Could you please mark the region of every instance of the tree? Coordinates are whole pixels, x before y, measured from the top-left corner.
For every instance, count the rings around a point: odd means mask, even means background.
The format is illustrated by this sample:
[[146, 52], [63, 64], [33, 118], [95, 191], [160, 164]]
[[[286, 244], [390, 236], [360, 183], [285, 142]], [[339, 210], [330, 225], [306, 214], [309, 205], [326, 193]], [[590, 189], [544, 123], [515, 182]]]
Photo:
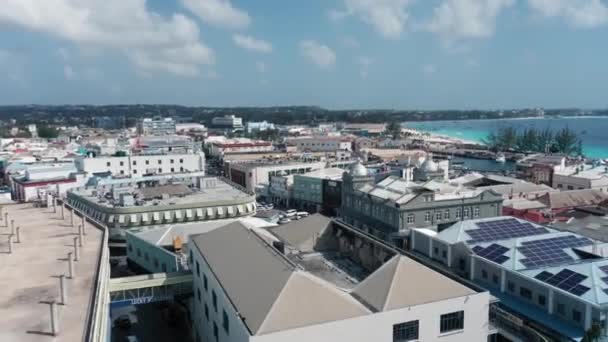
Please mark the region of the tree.
[[600, 325], [597, 321], [594, 321], [590, 328], [585, 333], [583, 337], [582, 342], [598, 342], [602, 332], [602, 329]]
[[385, 132], [385, 134], [390, 136], [394, 139], [396, 139], [401, 136], [400, 135], [402, 130], [402, 128], [399, 122], [395, 121], [391, 121], [387, 126]]
[[[556, 152], [563, 153], [568, 155], [579, 154], [579, 144], [579, 139], [576, 133], [572, 130], [567, 127], [559, 131], [555, 136], [554, 141], [554, 145]], [[581, 143], [580, 147], [582, 147]]]
[[56, 138], [58, 135], [58, 131], [56, 128], [48, 126], [42, 126], [37, 129], [39, 138]]

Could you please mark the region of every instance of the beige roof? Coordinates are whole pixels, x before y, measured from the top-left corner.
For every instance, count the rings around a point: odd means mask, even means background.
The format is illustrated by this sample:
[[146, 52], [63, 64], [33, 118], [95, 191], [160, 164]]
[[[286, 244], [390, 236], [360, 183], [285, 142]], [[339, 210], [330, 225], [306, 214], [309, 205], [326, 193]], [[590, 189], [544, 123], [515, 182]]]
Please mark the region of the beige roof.
[[345, 319], [364, 314], [370, 313], [361, 303], [332, 286], [306, 272], [297, 269], [292, 263], [253, 232], [237, 221], [228, 225], [190, 238], [209, 265], [226, 294], [252, 335], [256, 335], [335, 320]]
[[304, 271], [295, 271], [291, 276], [259, 329], [257, 334], [263, 334], [281, 330], [289, 329], [360, 316], [371, 313], [366, 307], [349, 295], [339, 290], [332, 285]]
[[552, 209], [569, 208], [598, 204], [607, 199], [608, 199], [608, 195], [607, 194], [594, 189], [584, 189], [580, 190], [573, 190], [547, 193], [539, 198], [538, 201], [542, 202]]
[[270, 231], [280, 239], [288, 244], [301, 250], [308, 245], [310, 241], [322, 234], [329, 225], [332, 220], [324, 215], [316, 214], [311, 216], [269, 229]]
[[354, 289], [352, 294], [378, 311], [385, 311], [412, 306], [475, 294], [473, 290], [436, 272], [421, 264], [405, 256], [396, 255], [368, 277]]

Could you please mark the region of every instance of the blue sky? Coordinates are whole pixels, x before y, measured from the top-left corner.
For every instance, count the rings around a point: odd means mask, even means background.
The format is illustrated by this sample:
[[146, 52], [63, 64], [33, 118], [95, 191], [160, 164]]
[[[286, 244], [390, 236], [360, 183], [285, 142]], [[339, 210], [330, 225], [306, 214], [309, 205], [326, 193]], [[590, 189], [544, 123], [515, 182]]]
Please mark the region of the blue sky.
[[142, 103], [225, 106], [317, 105], [329, 108], [467, 109], [475, 108], [566, 107], [608, 108], [608, 0], [313, 0], [299, 1], [269, 0], [4, 0], [0, 18], [0, 104], [85, 104]]

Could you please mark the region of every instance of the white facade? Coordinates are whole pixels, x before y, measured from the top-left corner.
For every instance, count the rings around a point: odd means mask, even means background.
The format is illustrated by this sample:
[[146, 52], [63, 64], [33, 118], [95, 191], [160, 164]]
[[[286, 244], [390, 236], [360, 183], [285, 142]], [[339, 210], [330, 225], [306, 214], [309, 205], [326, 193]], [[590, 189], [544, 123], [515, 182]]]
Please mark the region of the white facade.
[[553, 182], [552, 186], [557, 189], [562, 190], [594, 189], [599, 189], [603, 191], [608, 191], [608, 167], [604, 166], [597, 166], [593, 167], [589, 166], [580, 166], [576, 166], [563, 168], [556, 168], [553, 177]]
[[[192, 300], [192, 313], [196, 342], [209, 341], [238, 342], [288, 342], [328, 342], [347, 341], [352, 342], [393, 341], [393, 325], [418, 320], [419, 326], [419, 338], [415, 341], [426, 342], [436, 341], [457, 342], [465, 341], [478, 342], [486, 342], [489, 334], [488, 315], [489, 292], [484, 292], [456, 298], [387, 311], [373, 313], [352, 318], [252, 336], [206, 263], [197, 248], [192, 248], [193, 256], [191, 267], [194, 276], [193, 283], [194, 296]], [[440, 334], [440, 315], [464, 310], [464, 329]], [[223, 328], [223, 315], [225, 311], [228, 319], [228, 332]], [[213, 304], [212, 293], [216, 293], [216, 308]], [[195, 263], [200, 265], [200, 272], [196, 271]], [[204, 283], [203, 275], [207, 278], [207, 290]], [[302, 295], [302, 301], [307, 301], [306, 295]], [[246, 281], [247, 275], [243, 273], [243, 280]], [[213, 334], [217, 330], [217, 339]], [[292, 310], [299, 310], [296, 306]]]
[[322, 152], [345, 151], [350, 151], [352, 148], [352, 144], [350, 140], [343, 137], [302, 137], [300, 138], [293, 138], [285, 140], [287, 143], [292, 144], [296, 146], [298, 151], [309, 152]]
[[82, 157], [74, 161], [79, 171], [86, 172], [89, 176], [93, 173], [111, 172], [115, 176], [141, 176], [145, 174], [161, 174], [187, 172], [204, 171], [205, 167], [205, 156], [202, 152], [197, 154], [177, 154], [155, 155], [140, 155], [120, 157], [106, 157], [86, 158]]
[[246, 127], [247, 133], [252, 133], [258, 131], [274, 130], [276, 126], [272, 123], [268, 123], [267, 121], [263, 121], [261, 122], [247, 122]]
[[175, 121], [171, 118], [143, 118], [138, 123], [138, 133], [141, 135], [174, 135], [176, 132], [176, 125]]
[[220, 157], [225, 154], [232, 153], [249, 153], [270, 152], [274, 150], [272, 143], [267, 141], [255, 140], [241, 138], [239, 139], [233, 139], [225, 140], [221, 142], [214, 142], [209, 145], [209, 151], [210, 155], [216, 157]]
[[250, 191], [255, 191], [257, 185], [262, 184], [270, 184], [271, 176], [278, 175], [284, 175], [301, 174], [322, 169], [326, 167], [326, 162], [313, 162], [309, 163], [298, 163], [270, 164], [252, 165], [248, 163], [240, 164], [230, 164], [229, 176], [232, 181], [244, 187]]
[[242, 118], [238, 117], [234, 115], [226, 115], [222, 117], [214, 117], [212, 120], [212, 126], [225, 127], [238, 128], [242, 128], [243, 126]]

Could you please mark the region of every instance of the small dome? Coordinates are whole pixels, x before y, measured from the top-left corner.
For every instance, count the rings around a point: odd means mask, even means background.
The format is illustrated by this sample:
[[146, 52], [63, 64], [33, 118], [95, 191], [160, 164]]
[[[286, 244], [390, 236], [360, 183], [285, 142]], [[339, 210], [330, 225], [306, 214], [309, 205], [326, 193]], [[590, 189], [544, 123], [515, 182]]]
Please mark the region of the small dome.
[[351, 165], [348, 170], [350, 175], [354, 177], [366, 177], [370, 174], [369, 173], [368, 169], [363, 165], [362, 165], [360, 161], [357, 161], [357, 162]]
[[438, 164], [437, 163], [433, 161], [431, 157], [430, 157], [421, 165], [421, 169], [425, 172], [437, 172], [439, 168]]

